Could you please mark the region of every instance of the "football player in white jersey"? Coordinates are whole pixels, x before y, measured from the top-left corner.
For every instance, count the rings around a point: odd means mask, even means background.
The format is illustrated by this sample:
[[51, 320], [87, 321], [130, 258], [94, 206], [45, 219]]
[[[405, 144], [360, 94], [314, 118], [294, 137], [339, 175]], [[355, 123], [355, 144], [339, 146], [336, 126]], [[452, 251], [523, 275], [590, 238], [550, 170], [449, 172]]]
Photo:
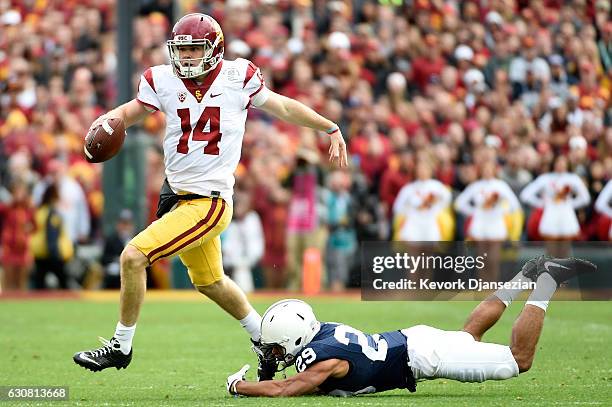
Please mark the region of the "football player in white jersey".
[[[165, 112], [166, 130], [163, 146], [167, 181], [161, 191], [158, 219], [127, 244], [121, 256], [121, 281], [120, 318], [113, 338], [98, 349], [76, 353], [73, 358], [76, 363], [95, 372], [109, 367], [126, 368], [132, 359], [132, 340], [146, 288], [146, 267], [161, 258], [178, 255], [187, 268], [193, 285], [240, 322], [250, 335], [256, 350], [260, 335], [261, 316], [251, 306], [242, 291], [223, 273], [219, 235], [231, 221], [234, 173], [239, 161], [248, 108], [256, 107], [284, 121], [326, 132], [330, 138], [330, 160], [336, 160], [340, 166], [347, 166], [346, 146], [338, 126], [301, 103], [273, 92], [267, 88], [260, 70], [245, 58], [232, 61], [223, 60], [224, 39], [221, 27], [213, 18], [204, 14], [189, 14], [177, 21], [167, 44], [172, 64], [151, 67], [143, 73], [135, 99], [112, 110], [94, 122], [92, 127], [109, 118], [122, 118], [126, 127], [134, 125], [156, 110]], [[259, 376], [261, 380], [273, 377], [276, 367], [260, 358]]]

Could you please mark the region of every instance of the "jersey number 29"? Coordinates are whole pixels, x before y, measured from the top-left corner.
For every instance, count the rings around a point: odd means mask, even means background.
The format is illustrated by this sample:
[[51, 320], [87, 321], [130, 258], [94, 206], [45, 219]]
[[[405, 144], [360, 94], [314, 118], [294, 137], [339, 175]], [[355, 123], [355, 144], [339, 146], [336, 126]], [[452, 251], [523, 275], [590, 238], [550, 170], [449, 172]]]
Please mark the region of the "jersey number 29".
[[[215, 155], [219, 155], [219, 149], [218, 144], [222, 135], [220, 131], [220, 107], [208, 106], [203, 111], [194, 128], [192, 130], [191, 123], [190, 112], [188, 108], [183, 108], [176, 110], [181, 122], [182, 135], [177, 146], [177, 152], [186, 155], [189, 151], [188, 141], [190, 136], [193, 132], [192, 140], [196, 141], [207, 141], [208, 143], [204, 149], [204, 154]], [[210, 121], [209, 132], [204, 130], [207, 122]]]

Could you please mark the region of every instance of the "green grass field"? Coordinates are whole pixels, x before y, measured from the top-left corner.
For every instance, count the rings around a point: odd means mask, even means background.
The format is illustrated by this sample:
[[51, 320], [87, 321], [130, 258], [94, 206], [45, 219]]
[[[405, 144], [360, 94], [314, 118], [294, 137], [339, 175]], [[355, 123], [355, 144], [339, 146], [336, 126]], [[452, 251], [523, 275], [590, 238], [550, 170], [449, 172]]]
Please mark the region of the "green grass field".
[[[111, 337], [116, 323], [117, 303], [81, 300], [50, 300], [46, 301], [0, 301], [0, 385], [65, 385], [70, 387], [70, 402], [20, 402], [19, 405], [102, 405], [189, 406], [196, 405], [261, 406], [341, 405], [360, 406], [413, 405], [417, 406], [534, 405], [612, 405], [612, 305], [608, 302], [557, 302], [550, 305], [534, 366], [530, 372], [508, 381], [465, 384], [442, 380], [419, 383], [417, 393], [397, 391], [345, 399], [315, 396], [292, 399], [261, 399], [231, 398], [226, 392], [224, 379], [247, 362], [253, 367], [247, 378], [255, 378], [256, 356], [250, 351], [248, 338], [236, 322], [210, 302], [183, 302], [149, 301], [144, 306], [134, 342], [134, 359], [127, 370], [92, 373], [74, 364], [71, 359], [73, 352], [98, 346], [97, 336]], [[371, 333], [402, 328], [421, 323], [445, 329], [459, 329], [474, 304], [470, 302], [364, 302], [343, 298], [310, 301], [321, 320], [341, 321]], [[508, 343], [512, 322], [521, 309], [521, 303], [515, 303], [484, 339], [491, 342]], [[276, 299], [254, 300], [254, 305], [261, 312]]]

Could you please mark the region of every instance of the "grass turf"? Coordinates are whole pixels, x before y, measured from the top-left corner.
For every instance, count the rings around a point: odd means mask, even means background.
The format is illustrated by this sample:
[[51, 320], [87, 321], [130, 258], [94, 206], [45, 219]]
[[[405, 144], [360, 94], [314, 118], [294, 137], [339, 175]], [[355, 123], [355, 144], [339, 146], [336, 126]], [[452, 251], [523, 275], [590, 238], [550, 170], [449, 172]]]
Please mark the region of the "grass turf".
[[[439, 380], [419, 383], [417, 393], [411, 394], [403, 390], [345, 399], [312, 396], [295, 399], [260, 399], [232, 398], [226, 394], [225, 378], [248, 362], [253, 367], [246, 378], [254, 379], [256, 360], [249, 348], [248, 338], [237, 323], [210, 302], [165, 302], [148, 301], [144, 306], [134, 342], [134, 359], [127, 370], [92, 373], [74, 364], [71, 359], [73, 352], [98, 346], [97, 335], [111, 337], [116, 321], [117, 303], [78, 300], [44, 301], [0, 301], [0, 385], [45, 385], [70, 386], [70, 402], [19, 402], [19, 405], [146, 405], [189, 406], [194, 405], [265, 406], [338, 405], [360, 406], [413, 405], [417, 406], [534, 405], [609, 405], [612, 401], [612, 305], [608, 302], [553, 302], [549, 309], [532, 371], [511, 380], [468, 384]], [[345, 299], [309, 300], [321, 320], [340, 321], [368, 332], [380, 332], [423, 323], [445, 329], [459, 329], [475, 302], [361, 302]], [[484, 339], [491, 342], [508, 343], [512, 324], [522, 305], [516, 302]], [[253, 301], [260, 313], [275, 299]]]

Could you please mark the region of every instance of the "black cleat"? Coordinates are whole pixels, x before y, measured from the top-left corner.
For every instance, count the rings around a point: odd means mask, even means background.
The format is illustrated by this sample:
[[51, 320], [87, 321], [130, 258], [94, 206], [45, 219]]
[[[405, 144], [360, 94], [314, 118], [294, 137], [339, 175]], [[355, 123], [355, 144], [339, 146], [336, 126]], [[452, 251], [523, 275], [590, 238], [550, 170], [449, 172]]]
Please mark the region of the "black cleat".
[[542, 264], [542, 262], [551, 258], [550, 256], [540, 255], [529, 260], [524, 264], [521, 270], [522, 274], [526, 277], [530, 279], [534, 282], [536, 282], [538, 277], [541, 272], [537, 272], [542, 268], [538, 266]]
[[272, 380], [277, 372], [278, 366], [278, 361], [274, 358], [267, 357], [262, 349], [259, 341], [255, 342], [256, 341], [251, 340], [252, 344], [252, 349], [256, 354], [258, 358], [257, 379], [259, 381]]
[[577, 258], [554, 258], [542, 255], [526, 262], [522, 269], [522, 274], [535, 282], [542, 273], [546, 272], [555, 280], [558, 286], [575, 276], [592, 272], [597, 271], [597, 266], [589, 261]]
[[104, 346], [100, 348], [88, 351], [77, 352], [73, 357], [75, 363], [85, 368], [95, 372], [108, 368], [114, 367], [118, 370], [126, 367], [130, 364], [132, 357], [132, 349], [128, 355], [126, 355], [121, 351], [119, 341], [113, 337], [110, 341], [100, 337], [100, 339]]

